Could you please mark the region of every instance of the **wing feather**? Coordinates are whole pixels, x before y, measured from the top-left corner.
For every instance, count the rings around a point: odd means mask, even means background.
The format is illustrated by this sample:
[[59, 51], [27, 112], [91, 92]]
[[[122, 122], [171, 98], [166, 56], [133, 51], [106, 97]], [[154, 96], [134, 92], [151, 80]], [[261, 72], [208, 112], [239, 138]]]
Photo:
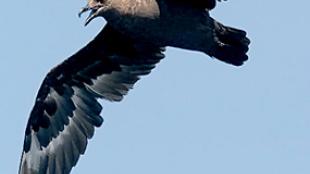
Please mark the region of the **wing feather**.
[[161, 48], [155, 46], [133, 42], [130, 38], [124, 36], [107, 25], [98, 35], [98, 36], [85, 47], [56, 67], [49, 72], [45, 78], [40, 88], [26, 128], [24, 144], [19, 173], [24, 174], [30, 173], [35, 174], [66, 174], [70, 172], [73, 166], [75, 166], [81, 154], [84, 154], [87, 146], [88, 139], [92, 138], [94, 134], [94, 128], [102, 125], [103, 119], [100, 115], [102, 107], [96, 99], [101, 98], [111, 101], [121, 101], [122, 99], [138, 80], [143, 75], [149, 74], [155, 66], [164, 56]]

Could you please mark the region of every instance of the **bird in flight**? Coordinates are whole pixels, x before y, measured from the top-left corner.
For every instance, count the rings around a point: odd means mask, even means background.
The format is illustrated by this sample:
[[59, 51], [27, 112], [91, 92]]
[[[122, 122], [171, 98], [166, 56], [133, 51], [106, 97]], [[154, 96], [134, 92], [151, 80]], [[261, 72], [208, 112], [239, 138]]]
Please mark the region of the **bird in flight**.
[[121, 101], [123, 97], [143, 75], [147, 75], [164, 56], [164, 48], [168, 46], [202, 52], [214, 58], [232, 65], [241, 66], [248, 58], [247, 53], [250, 42], [245, 31], [226, 26], [210, 17], [209, 11], [216, 7], [216, 0], [92, 0], [88, 0], [86, 7], [82, 8], [80, 14], [89, 12], [85, 25], [89, 24], [95, 17], [103, 17], [107, 22], [100, 33], [86, 46], [51, 70], [46, 76], [39, 90], [26, 127], [23, 149], [19, 170], [19, 174], [68, 174], [77, 163], [80, 155], [85, 153], [88, 140], [93, 137], [95, 127], [100, 127], [104, 120], [100, 115], [102, 107], [98, 102], [98, 98], [114, 102]]

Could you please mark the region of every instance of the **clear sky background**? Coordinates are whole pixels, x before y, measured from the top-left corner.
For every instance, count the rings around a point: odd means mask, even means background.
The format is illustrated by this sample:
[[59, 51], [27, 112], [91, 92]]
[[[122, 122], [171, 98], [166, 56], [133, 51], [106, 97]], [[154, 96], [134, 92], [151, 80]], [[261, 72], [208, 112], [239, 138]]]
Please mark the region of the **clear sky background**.
[[[71, 173], [76, 174], [94, 173], [119, 174], [187, 174], [191, 173], [200, 174], [310, 174], [310, 64], [309, 47], [310, 33], [309, 13], [310, 2], [305, 0], [295, 1], [266, 0], [252, 1], [231, 0], [220, 4], [210, 13], [213, 17], [228, 25], [246, 29], [252, 42], [249, 54], [249, 60], [244, 66], [237, 68], [223, 63], [202, 54], [168, 47], [165, 58], [149, 76], [143, 78], [120, 104], [103, 102], [104, 109], [102, 113], [105, 121], [102, 127], [96, 131], [94, 138], [90, 141], [86, 152]], [[54, 0], [50, 1], [35, 0], [25, 1], [1, 1], [0, 22], [0, 71], [1, 87], [0, 114], [1, 118], [0, 127], [0, 174], [17, 173], [23, 142], [25, 126], [38, 89], [46, 73], [54, 66], [81, 48], [97, 34], [104, 24], [104, 20], [98, 18], [87, 27], [83, 26], [84, 20], [77, 17], [78, 10], [87, 2], [79, 0]]]

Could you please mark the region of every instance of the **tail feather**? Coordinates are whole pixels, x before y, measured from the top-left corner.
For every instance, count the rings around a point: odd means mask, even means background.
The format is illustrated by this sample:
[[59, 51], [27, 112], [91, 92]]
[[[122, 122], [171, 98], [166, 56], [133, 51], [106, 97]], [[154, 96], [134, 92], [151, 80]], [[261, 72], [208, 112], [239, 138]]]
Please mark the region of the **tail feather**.
[[249, 39], [246, 35], [247, 35], [245, 31], [238, 29], [226, 26], [216, 21], [214, 21], [215, 33], [215, 37], [216, 43], [215, 47], [210, 55], [220, 60], [225, 62], [236, 66], [241, 66], [247, 59], [248, 61], [248, 57], [246, 54], [249, 49], [250, 40]]

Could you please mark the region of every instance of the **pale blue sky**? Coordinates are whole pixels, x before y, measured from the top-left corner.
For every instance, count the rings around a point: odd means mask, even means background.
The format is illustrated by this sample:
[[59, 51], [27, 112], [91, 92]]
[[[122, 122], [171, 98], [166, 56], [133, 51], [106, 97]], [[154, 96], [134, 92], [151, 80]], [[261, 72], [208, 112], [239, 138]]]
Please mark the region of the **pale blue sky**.
[[[190, 174], [310, 174], [310, 69], [309, 45], [310, 35], [309, 13], [310, 2], [305, 0], [295, 1], [251, 1], [231, 0], [219, 4], [211, 15], [217, 19], [228, 25], [246, 29], [252, 41], [249, 54], [250, 59], [244, 66], [237, 68], [212, 59], [202, 54], [178, 49], [168, 48], [165, 58], [151, 74], [139, 81], [122, 103], [111, 103], [103, 102], [103, 115], [105, 122], [90, 142], [87, 150], [73, 170], [72, 174], [96, 173], [125, 174]], [[47, 1], [32, 0], [28, 1], [3, 1], [1, 5], [0, 20], [1, 31], [0, 36], [0, 60], [1, 66], [0, 70], [1, 88], [0, 113], [2, 120], [0, 124], [1, 141], [0, 146], [0, 174], [17, 173], [27, 119], [34, 102], [36, 93], [46, 73], [54, 66], [81, 48], [99, 32], [104, 23], [103, 19], [96, 19], [87, 28], [83, 27], [84, 19], [77, 18], [77, 12], [86, 2], [79, 0], [59, 0]]]

